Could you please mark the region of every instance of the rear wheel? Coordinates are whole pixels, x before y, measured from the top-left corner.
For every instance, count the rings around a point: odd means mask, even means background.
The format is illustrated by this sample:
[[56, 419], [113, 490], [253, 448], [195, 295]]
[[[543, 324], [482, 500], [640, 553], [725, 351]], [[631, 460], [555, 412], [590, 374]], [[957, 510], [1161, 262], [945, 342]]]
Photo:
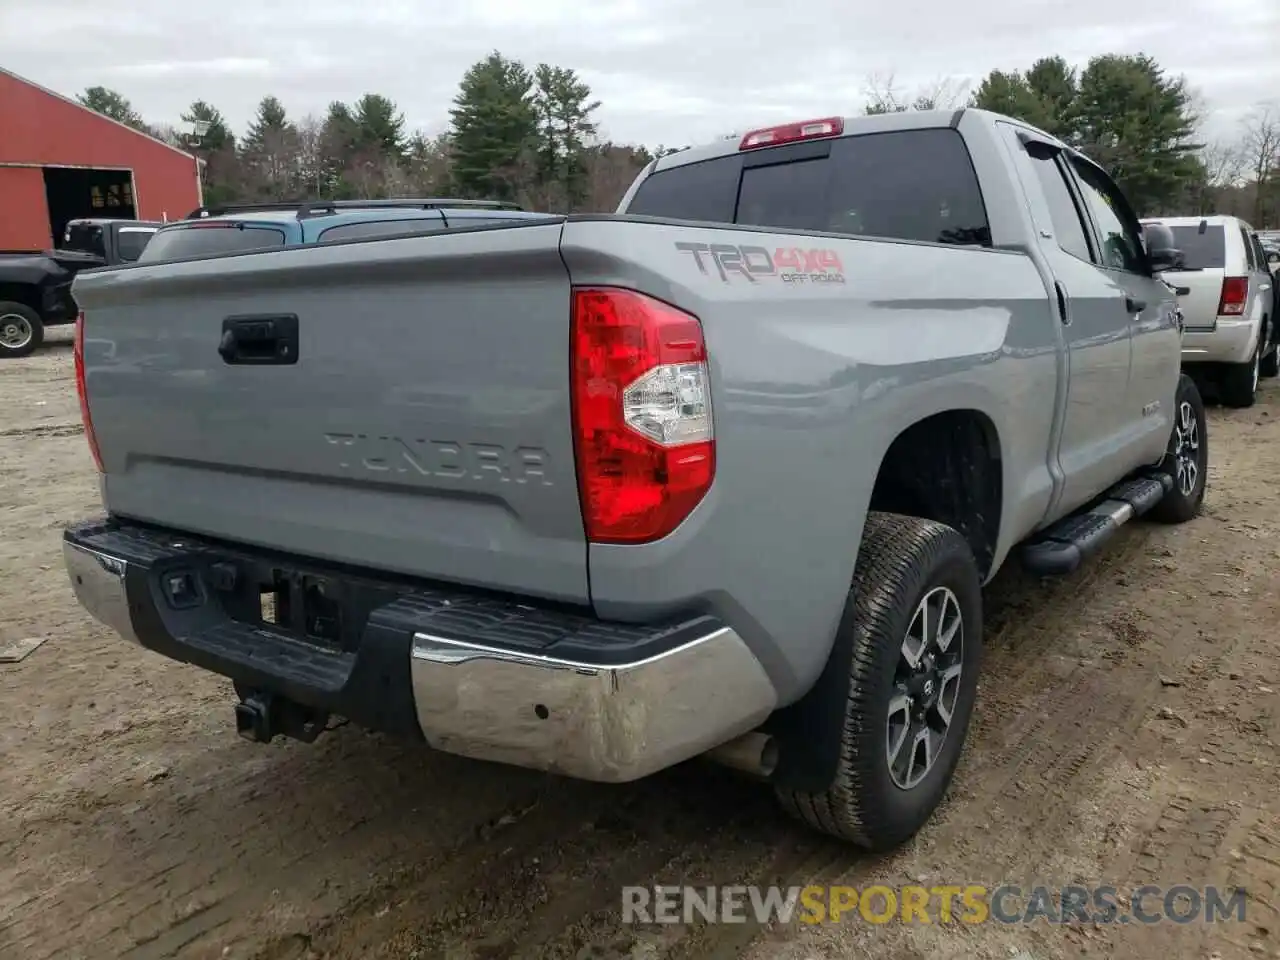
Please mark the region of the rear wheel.
[[844, 709], [838, 762], [832, 782], [819, 793], [779, 788], [779, 799], [792, 815], [824, 832], [870, 850], [890, 849], [906, 841], [929, 819], [948, 788], [959, 759], [976, 695], [982, 640], [981, 578], [969, 545], [957, 531], [940, 523], [894, 514], [873, 513], [868, 516], [848, 606], [837, 642], [852, 645], [851, 672]]
[[1180, 377], [1175, 399], [1174, 424], [1167, 454], [1158, 469], [1173, 478], [1173, 487], [1150, 512], [1149, 516], [1154, 520], [1165, 523], [1185, 523], [1200, 513], [1206, 489], [1207, 479], [1208, 452], [1205, 409], [1201, 395], [1193, 379], [1185, 374]]
[[0, 301], [0, 357], [16, 358], [29, 355], [43, 342], [44, 328], [39, 315], [35, 311], [21, 303]]
[[1221, 382], [1221, 393], [1223, 402], [1227, 405], [1236, 408], [1250, 408], [1255, 402], [1257, 388], [1261, 373], [1261, 355], [1263, 346], [1260, 338], [1250, 360], [1242, 364], [1232, 364], [1226, 367]]

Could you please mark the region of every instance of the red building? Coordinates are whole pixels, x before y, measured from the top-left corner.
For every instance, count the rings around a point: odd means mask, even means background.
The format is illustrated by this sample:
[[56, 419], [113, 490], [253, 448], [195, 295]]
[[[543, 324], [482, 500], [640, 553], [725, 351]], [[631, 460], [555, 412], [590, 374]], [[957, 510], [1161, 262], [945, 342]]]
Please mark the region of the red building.
[[59, 243], [68, 220], [83, 217], [113, 217], [148, 220], [180, 219], [202, 203], [197, 159], [192, 155], [88, 109], [71, 100], [0, 68], [0, 250], [44, 250]]

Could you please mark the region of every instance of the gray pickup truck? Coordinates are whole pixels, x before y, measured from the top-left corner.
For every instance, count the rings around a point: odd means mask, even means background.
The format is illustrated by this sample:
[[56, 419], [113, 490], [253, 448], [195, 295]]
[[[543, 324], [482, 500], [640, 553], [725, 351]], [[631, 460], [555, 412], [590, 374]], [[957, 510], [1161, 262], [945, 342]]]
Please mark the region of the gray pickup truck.
[[1195, 385], [1182, 375], [1175, 295], [1157, 273], [1177, 261], [1164, 232], [1143, 233], [1130, 207], [1101, 168], [1043, 132], [994, 114], [970, 110], [809, 121], [663, 157], [642, 171], [615, 215], [579, 216], [117, 268], [78, 277], [77, 383], [107, 515], [65, 530], [65, 561], [78, 598], [95, 617], [143, 647], [234, 680], [237, 730], [251, 740], [314, 739], [334, 716], [453, 753], [602, 781], [629, 781], [703, 754], [767, 777], [794, 816], [868, 849], [898, 845], [925, 823], [950, 783], [975, 702], [983, 634], [982, 587], [1011, 556], [1042, 575], [1069, 573], [1134, 516], [1181, 523], [1199, 513], [1207, 474], [1205, 416]]

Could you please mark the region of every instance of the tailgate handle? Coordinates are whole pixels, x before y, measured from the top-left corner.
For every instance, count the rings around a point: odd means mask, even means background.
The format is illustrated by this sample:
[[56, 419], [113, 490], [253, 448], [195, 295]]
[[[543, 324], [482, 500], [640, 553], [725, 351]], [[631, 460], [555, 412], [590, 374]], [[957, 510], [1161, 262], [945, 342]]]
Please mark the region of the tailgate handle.
[[217, 350], [227, 364], [293, 364], [297, 362], [298, 350], [298, 319], [296, 315], [255, 315], [226, 317], [223, 321], [221, 339]]

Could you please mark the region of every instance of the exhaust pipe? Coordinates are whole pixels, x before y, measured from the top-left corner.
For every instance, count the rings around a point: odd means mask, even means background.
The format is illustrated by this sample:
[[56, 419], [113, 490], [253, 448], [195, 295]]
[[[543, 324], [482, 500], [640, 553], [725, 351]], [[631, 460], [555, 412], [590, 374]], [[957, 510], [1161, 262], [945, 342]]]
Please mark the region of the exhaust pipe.
[[772, 736], [758, 731], [753, 731], [707, 752], [704, 756], [710, 761], [766, 780], [772, 776], [777, 767], [779, 751], [776, 741]]

